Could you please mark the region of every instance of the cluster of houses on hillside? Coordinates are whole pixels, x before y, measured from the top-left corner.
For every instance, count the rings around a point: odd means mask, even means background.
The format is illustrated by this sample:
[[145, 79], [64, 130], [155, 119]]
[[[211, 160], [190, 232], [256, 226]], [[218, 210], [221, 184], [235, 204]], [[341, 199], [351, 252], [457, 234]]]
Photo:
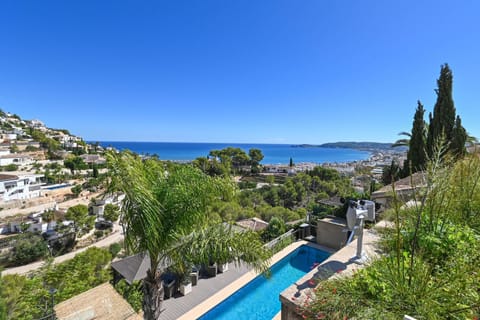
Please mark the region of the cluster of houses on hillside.
[[20, 151], [25, 151], [29, 146], [31, 150], [40, 148], [39, 142], [33, 140], [29, 133], [31, 128], [37, 130], [45, 134], [49, 138], [54, 139], [59, 142], [62, 148], [66, 150], [82, 147], [81, 138], [70, 134], [65, 130], [58, 130], [47, 128], [41, 120], [22, 120], [15, 115], [8, 113], [4, 113], [0, 118], [0, 124], [1, 128], [0, 133], [1, 142], [0, 147], [10, 147], [13, 145]]
[[[52, 204], [52, 205], [23, 217], [18, 217], [11, 218], [9, 222], [0, 223], [0, 234], [8, 234], [26, 232], [43, 233], [56, 230], [59, 225], [67, 226], [73, 223], [65, 219], [66, 210], [61, 210], [56, 202]], [[125, 195], [119, 194], [115, 194], [92, 200], [88, 206], [90, 215], [96, 216], [96, 222], [106, 221], [103, 216], [105, 207], [108, 204], [112, 204], [121, 207]], [[45, 219], [44, 215], [47, 211], [52, 213], [48, 219]]]

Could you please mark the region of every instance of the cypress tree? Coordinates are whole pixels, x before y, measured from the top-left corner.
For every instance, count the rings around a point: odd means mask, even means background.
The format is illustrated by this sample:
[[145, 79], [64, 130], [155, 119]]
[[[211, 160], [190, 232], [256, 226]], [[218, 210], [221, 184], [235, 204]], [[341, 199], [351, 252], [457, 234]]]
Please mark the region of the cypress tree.
[[458, 116], [457, 116], [453, 130], [452, 137], [453, 135], [452, 140], [450, 145], [450, 149], [454, 155], [454, 156], [458, 157], [462, 157], [465, 153], [466, 151], [465, 144], [467, 140], [467, 133], [464, 127], [462, 126], [460, 117]]
[[447, 63], [441, 66], [440, 78], [437, 81], [438, 88], [435, 90], [437, 94], [437, 99], [434, 108], [433, 113], [430, 117], [430, 124], [429, 126], [427, 143], [428, 149], [428, 155], [432, 156], [435, 143], [443, 135], [447, 142], [451, 142], [453, 137], [453, 131], [455, 124], [455, 119], [456, 111], [454, 105], [452, 93], [452, 88], [453, 78], [451, 70]]
[[[426, 163], [427, 158], [426, 153], [426, 136], [425, 138], [426, 125], [424, 120], [424, 116], [425, 110], [423, 106], [419, 100], [417, 103], [417, 108], [414, 117], [410, 140], [409, 145], [409, 149], [407, 155], [407, 162], [411, 167], [412, 173], [423, 169]], [[408, 167], [403, 169], [408, 171]]]

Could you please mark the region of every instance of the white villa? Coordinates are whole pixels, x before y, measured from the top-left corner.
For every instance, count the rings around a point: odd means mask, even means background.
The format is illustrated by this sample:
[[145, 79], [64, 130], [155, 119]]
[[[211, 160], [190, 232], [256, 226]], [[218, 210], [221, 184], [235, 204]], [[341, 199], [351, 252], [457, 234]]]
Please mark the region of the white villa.
[[60, 133], [60, 134], [53, 136], [53, 138], [60, 142], [64, 148], [75, 148], [79, 147], [79, 146], [78, 142], [81, 141], [81, 138], [74, 136], [66, 134]]
[[28, 125], [33, 128], [38, 128], [45, 127], [45, 124], [41, 121], [36, 119], [32, 119], [34, 120], [27, 121]]
[[124, 193], [119, 195], [113, 195], [107, 196], [102, 199], [95, 199], [97, 200], [91, 202], [89, 206], [90, 212], [90, 213], [95, 215], [100, 218], [103, 218], [104, 209], [107, 204], [111, 204], [116, 205], [120, 207], [122, 206], [122, 201], [123, 201], [125, 197]]
[[264, 165], [263, 168], [266, 173], [285, 173], [291, 175], [296, 173], [295, 167], [290, 167], [287, 165], [275, 165], [271, 164], [273, 165]]
[[12, 175], [0, 174], [0, 202], [5, 201], [23, 199], [28, 199], [38, 197], [41, 195], [41, 190], [40, 186], [44, 183], [41, 181], [44, 175], [38, 174], [25, 175], [21, 176]]
[[2, 135], [1, 133], [1, 138], [3, 142], [7, 142], [15, 140], [17, 140], [17, 134], [15, 133], [3, 133]]
[[4, 155], [0, 155], [0, 166], [4, 166], [12, 164], [21, 165], [26, 165], [32, 163], [33, 160], [31, 156], [22, 154], [8, 154]]

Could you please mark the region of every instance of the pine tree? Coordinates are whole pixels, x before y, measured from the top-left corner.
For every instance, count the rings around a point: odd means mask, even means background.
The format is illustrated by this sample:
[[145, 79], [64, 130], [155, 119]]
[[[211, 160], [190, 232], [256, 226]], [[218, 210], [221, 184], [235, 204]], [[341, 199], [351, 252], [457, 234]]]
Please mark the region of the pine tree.
[[[412, 129], [411, 136], [409, 143], [409, 149], [407, 155], [407, 162], [411, 167], [412, 173], [423, 169], [426, 163], [427, 158], [426, 153], [426, 124], [424, 120], [424, 116], [425, 110], [423, 106], [419, 100], [418, 103], [414, 118]], [[403, 168], [406, 170], [409, 168]]]
[[447, 142], [451, 142], [453, 137], [453, 129], [454, 129], [456, 113], [453, 100], [452, 91], [453, 75], [447, 63], [441, 66], [440, 78], [437, 81], [438, 88], [435, 90], [437, 94], [437, 100], [434, 107], [433, 116], [430, 114], [430, 124], [429, 126], [427, 143], [428, 149], [428, 155], [432, 157], [435, 142], [443, 136]]

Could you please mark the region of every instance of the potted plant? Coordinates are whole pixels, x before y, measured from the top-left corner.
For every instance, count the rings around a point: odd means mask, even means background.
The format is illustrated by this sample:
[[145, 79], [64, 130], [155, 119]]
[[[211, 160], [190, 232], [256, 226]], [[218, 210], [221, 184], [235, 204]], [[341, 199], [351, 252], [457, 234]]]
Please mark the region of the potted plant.
[[215, 277], [217, 274], [218, 269], [217, 268], [217, 264], [213, 262], [210, 262], [208, 266], [206, 266], [206, 272], [209, 277]]
[[[228, 271], [229, 263], [229, 259], [228, 255], [224, 255], [217, 257], [218, 271], [222, 273]], [[229, 251], [231, 251], [231, 248], [229, 248]]]
[[186, 261], [181, 262], [183, 263], [179, 263], [171, 267], [171, 269], [176, 276], [176, 277], [178, 281], [178, 290], [182, 295], [186, 295], [192, 291], [192, 285], [190, 276], [191, 264]]
[[223, 263], [219, 263], [218, 266], [218, 272], [222, 273], [228, 271], [228, 269], [229, 263], [227, 262]]
[[180, 282], [179, 289], [180, 293], [185, 296], [186, 295], [192, 291], [192, 285], [189, 273], [188, 275], [183, 276]]
[[199, 274], [199, 270], [198, 268], [194, 266], [191, 271], [190, 273], [190, 277], [192, 285], [192, 286], [196, 286], [198, 282]]

